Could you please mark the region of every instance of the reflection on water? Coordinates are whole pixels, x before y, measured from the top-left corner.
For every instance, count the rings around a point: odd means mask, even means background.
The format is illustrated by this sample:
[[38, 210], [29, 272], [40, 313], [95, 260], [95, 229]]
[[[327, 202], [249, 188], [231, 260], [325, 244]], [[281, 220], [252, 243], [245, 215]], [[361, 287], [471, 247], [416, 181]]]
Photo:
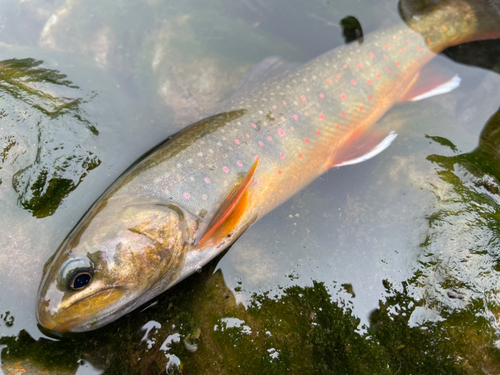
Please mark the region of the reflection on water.
[[[4, 132], [0, 136], [2, 146], [0, 170], [5, 165], [12, 164], [19, 155], [24, 154], [25, 161], [16, 163], [19, 169], [12, 177], [12, 184], [19, 197], [20, 206], [29, 211], [36, 217], [40, 218], [52, 215], [67, 195], [76, 188], [87, 174], [101, 163], [98, 157], [82, 144], [91, 143], [88, 139], [98, 135], [98, 131], [93, 123], [86, 119], [85, 113], [80, 107], [82, 100], [79, 88], [71, 83], [66, 76], [57, 71], [43, 67], [43, 62], [28, 58], [5, 60], [0, 62], [0, 90], [3, 98], [1, 118]], [[73, 144], [66, 140], [75, 138], [80, 141]], [[53, 137], [54, 132], [58, 133], [58, 139]], [[37, 144], [36, 149], [29, 146], [33, 144]]]
[[[457, 309], [462, 309], [474, 305], [476, 314], [484, 317], [495, 330], [496, 341], [500, 338], [500, 327], [497, 320], [499, 302], [498, 295], [500, 265], [500, 236], [499, 215], [500, 205], [499, 186], [500, 168], [498, 151], [500, 144], [498, 133], [500, 129], [500, 110], [487, 123], [481, 135], [479, 145], [475, 150], [469, 153], [460, 154], [454, 145], [447, 140], [433, 139], [457, 154], [452, 156], [430, 155], [426, 158], [436, 165], [436, 180], [431, 188], [436, 197], [436, 210], [428, 217], [429, 229], [426, 240], [421, 245], [423, 252], [419, 259], [421, 266], [414, 280], [415, 284], [420, 286], [426, 300], [426, 308], [435, 311], [435, 316], [443, 315]], [[500, 340], [494, 344], [500, 349]]]
[[[445, 96], [394, 108], [382, 121], [400, 132], [396, 143], [373, 161], [332, 171], [252, 227], [226, 254], [146, 307], [94, 332], [54, 339], [46, 337], [35, 327], [34, 306], [41, 268], [86, 209], [117, 176], [140, 155], [173, 132], [209, 113], [229, 97], [255, 62], [278, 53], [294, 61], [304, 61], [345, 42], [340, 22], [347, 16], [355, 17], [365, 33], [398, 21], [396, 2], [341, 2], [259, 1], [121, 2], [112, 6], [101, 2], [32, 1], [23, 3], [4, 1], [0, 83], [1, 122], [0, 127], [0, 345], [1, 371], [6, 374], [43, 371], [57, 374], [130, 373], [253, 373], [500, 373], [498, 303], [500, 157], [498, 153], [500, 114], [488, 118], [499, 106], [498, 78], [492, 73], [445, 63], [463, 78], [463, 87]], [[482, 42], [446, 51], [453, 58], [498, 71], [498, 42]]]

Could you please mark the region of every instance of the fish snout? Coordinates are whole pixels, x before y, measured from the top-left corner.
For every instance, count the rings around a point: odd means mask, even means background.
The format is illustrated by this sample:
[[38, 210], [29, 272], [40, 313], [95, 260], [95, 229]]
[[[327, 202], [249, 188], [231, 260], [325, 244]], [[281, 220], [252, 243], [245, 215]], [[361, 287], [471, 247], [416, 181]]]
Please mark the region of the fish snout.
[[106, 317], [110, 315], [122, 306], [121, 302], [125, 294], [125, 289], [117, 287], [113, 287], [100, 290], [86, 296], [81, 296], [75, 295], [63, 300], [57, 306], [50, 308], [50, 300], [40, 299], [38, 304], [37, 315], [38, 322], [46, 329], [56, 333], [73, 332], [82, 332], [98, 328], [106, 321]]

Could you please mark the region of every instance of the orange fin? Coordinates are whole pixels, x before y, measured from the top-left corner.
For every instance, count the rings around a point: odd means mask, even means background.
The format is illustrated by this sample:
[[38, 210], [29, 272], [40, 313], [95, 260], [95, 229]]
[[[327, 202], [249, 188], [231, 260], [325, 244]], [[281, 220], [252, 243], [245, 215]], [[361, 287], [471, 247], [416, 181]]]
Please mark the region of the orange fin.
[[447, 93], [458, 87], [461, 81], [460, 77], [456, 74], [436, 63], [431, 63], [424, 67], [415, 78], [413, 83], [401, 98], [399, 102], [410, 101], [416, 101], [428, 98], [437, 95]]
[[381, 131], [378, 131], [357, 137], [355, 136], [351, 137], [352, 141], [348, 141], [344, 147], [338, 152], [334, 154], [329, 162], [329, 168], [355, 164], [365, 161], [377, 155], [387, 148], [397, 136], [396, 132]]
[[261, 158], [257, 158], [242, 181], [231, 193], [226, 199], [216, 213], [213, 218], [204, 234], [198, 243], [199, 246], [203, 243], [222, 225], [235, 209], [247, 190], [254, 177], [258, 165]]

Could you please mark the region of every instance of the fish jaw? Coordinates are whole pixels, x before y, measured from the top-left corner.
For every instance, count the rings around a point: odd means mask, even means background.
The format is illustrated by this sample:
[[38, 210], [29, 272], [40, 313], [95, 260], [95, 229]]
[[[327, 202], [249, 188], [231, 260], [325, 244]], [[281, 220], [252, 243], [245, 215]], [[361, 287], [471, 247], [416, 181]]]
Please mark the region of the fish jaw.
[[126, 291], [121, 288], [103, 288], [96, 288], [94, 293], [83, 298], [80, 295], [77, 300], [70, 298], [62, 301], [55, 314], [51, 314], [49, 307], [50, 302], [40, 299], [37, 311], [37, 317], [38, 321], [44, 328], [54, 332], [64, 333], [65, 332], [83, 332], [98, 328], [115, 319], [113, 312], [111, 311], [107, 314], [101, 309], [104, 302], [109, 306], [118, 300], [122, 299]]

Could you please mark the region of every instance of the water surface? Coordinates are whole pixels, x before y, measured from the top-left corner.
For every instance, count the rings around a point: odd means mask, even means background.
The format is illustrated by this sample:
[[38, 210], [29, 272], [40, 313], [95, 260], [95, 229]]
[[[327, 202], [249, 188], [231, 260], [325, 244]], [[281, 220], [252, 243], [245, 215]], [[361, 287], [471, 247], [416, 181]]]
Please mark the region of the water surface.
[[0, 117], [0, 338], [1, 372], [12, 375], [21, 371], [88, 374], [101, 373], [260, 373], [498, 373], [500, 369], [498, 313], [500, 172], [495, 131], [500, 125], [498, 42], [473, 44], [447, 51], [453, 59], [482, 67], [461, 65], [442, 55], [439, 62], [462, 76], [462, 85], [451, 93], [416, 103], [404, 103], [393, 108], [381, 121], [398, 131], [398, 138], [387, 151], [364, 163], [332, 170], [253, 226], [222, 256], [148, 305], [95, 332], [54, 339], [39, 331], [34, 315], [37, 290], [44, 264], [92, 203], [133, 161], [161, 140], [210, 113], [230, 97], [252, 67], [266, 56], [277, 55], [301, 63], [346, 42], [340, 21], [349, 15], [359, 21], [364, 34], [401, 22], [395, 1], [287, 1], [281, 0], [139, 1], [0, 1]]

